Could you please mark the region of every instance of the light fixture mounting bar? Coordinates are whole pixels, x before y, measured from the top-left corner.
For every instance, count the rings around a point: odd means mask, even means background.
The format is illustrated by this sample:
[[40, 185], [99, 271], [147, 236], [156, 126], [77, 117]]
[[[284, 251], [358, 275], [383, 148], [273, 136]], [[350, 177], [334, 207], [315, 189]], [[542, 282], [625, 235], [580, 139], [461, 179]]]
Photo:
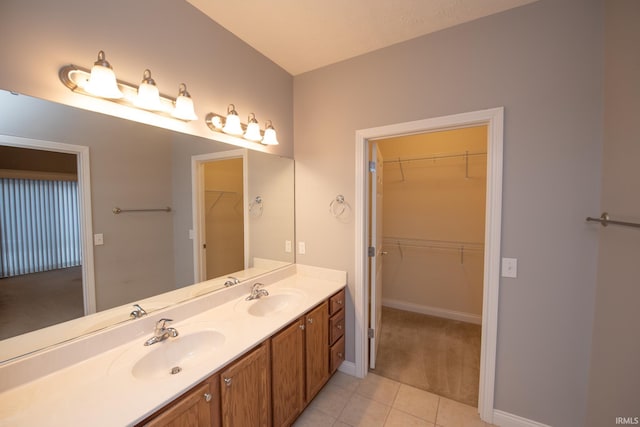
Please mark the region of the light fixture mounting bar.
[[[222, 125], [226, 119], [226, 115], [210, 112], [206, 115], [205, 121], [208, 127], [213, 131], [220, 133], [224, 133], [222, 130]], [[247, 124], [241, 122], [240, 125], [244, 133], [247, 128]], [[216, 124], [214, 124], [217, 120], [219, 124], [220, 122], [220, 127], [216, 127]], [[264, 131], [261, 129], [260, 131], [261, 135], [264, 135]]]

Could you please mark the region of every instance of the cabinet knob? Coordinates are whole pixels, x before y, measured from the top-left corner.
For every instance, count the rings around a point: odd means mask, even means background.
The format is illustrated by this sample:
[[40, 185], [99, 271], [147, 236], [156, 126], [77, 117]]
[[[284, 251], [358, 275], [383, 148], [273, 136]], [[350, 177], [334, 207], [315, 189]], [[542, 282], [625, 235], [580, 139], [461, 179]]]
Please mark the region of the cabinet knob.
[[224, 378], [224, 381], [227, 387], [230, 387], [232, 383], [232, 378]]
[[302, 331], [303, 330], [305, 329], [305, 325], [304, 324], [300, 324], [299, 327]]
[[338, 328], [336, 329], [342, 330], [343, 326], [342, 324], [338, 324], [336, 327]]
[[338, 305], [342, 305], [343, 303], [343, 301], [342, 300], [338, 300], [336, 301]]
[[204, 398], [206, 402], [210, 402], [212, 399], [212, 395], [209, 393], [205, 393], [204, 396]]
[[307, 319], [308, 323], [312, 324], [313, 322], [313, 318], [309, 318]]
[[342, 359], [343, 357], [343, 353], [340, 352], [336, 355], [338, 355], [338, 358]]

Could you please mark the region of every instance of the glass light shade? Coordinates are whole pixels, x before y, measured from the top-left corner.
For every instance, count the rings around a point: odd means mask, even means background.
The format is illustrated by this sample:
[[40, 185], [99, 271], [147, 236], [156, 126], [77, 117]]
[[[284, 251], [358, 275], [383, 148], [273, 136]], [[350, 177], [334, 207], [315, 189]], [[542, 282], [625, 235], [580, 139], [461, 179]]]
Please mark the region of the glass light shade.
[[91, 74], [87, 83], [84, 87], [85, 91], [95, 96], [112, 99], [118, 99], [124, 96], [118, 87], [115, 74], [112, 69], [102, 65], [94, 65], [91, 70]]
[[248, 124], [245, 132], [243, 137], [248, 140], [252, 141], [257, 142], [261, 141], [262, 137], [259, 125], [255, 117], [255, 113], [250, 113], [248, 120]]
[[138, 88], [138, 93], [136, 99], [135, 97], [134, 103], [137, 107], [149, 110], [156, 111], [161, 110], [161, 103], [158, 88], [153, 84], [142, 82]]
[[189, 93], [188, 94], [186, 86], [183, 82], [179, 85], [178, 96], [175, 102], [175, 106], [171, 116], [187, 121], [198, 120], [194, 110], [194, 105]]
[[230, 104], [228, 108], [228, 113], [225, 122], [224, 126], [222, 129], [225, 133], [237, 136], [239, 136], [243, 134], [241, 123], [239, 117], [236, 112], [233, 104]]
[[264, 132], [264, 137], [262, 141], [263, 145], [278, 145], [279, 143], [277, 139], [276, 131], [275, 130], [269, 121]]
[[175, 108], [172, 114], [175, 117], [180, 119], [189, 121], [194, 120], [198, 120], [194, 110], [194, 105], [192, 100], [190, 97], [183, 95], [179, 95], [176, 100], [175, 104]]
[[258, 123], [250, 123], [247, 125], [247, 129], [244, 135], [244, 138], [251, 141], [255, 141], [256, 142], [261, 140], [262, 136], [260, 132], [260, 128]]

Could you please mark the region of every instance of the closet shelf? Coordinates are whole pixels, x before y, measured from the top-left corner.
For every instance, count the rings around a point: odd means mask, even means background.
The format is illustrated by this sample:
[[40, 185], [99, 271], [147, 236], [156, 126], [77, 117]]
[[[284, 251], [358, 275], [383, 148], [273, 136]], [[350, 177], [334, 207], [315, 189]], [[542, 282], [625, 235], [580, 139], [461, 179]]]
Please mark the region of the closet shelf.
[[384, 160], [383, 163], [399, 163], [415, 161], [424, 161], [428, 160], [433, 161], [440, 159], [453, 158], [464, 158], [476, 156], [486, 156], [488, 152], [465, 152], [463, 153], [456, 153], [444, 154], [446, 153], [439, 154], [435, 154], [427, 156], [404, 158], [399, 158], [391, 160]]
[[464, 256], [465, 252], [469, 252], [480, 253], [484, 252], [484, 243], [480, 242], [458, 241], [439, 240], [419, 239], [414, 239], [386, 236], [383, 239], [383, 244], [386, 248], [397, 247], [402, 260], [404, 256], [403, 248], [422, 249], [453, 251], [459, 252], [460, 256], [460, 263], [464, 265]]

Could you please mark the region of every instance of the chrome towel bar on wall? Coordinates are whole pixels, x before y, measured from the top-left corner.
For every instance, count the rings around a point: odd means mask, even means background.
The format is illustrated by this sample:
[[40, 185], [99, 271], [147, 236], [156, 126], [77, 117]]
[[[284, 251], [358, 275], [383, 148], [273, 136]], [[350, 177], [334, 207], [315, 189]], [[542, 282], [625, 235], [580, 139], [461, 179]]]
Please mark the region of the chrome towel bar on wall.
[[152, 209], [122, 209], [118, 207], [114, 207], [111, 211], [115, 214], [117, 214], [129, 212], [170, 212], [172, 211], [171, 207]]
[[627, 222], [614, 220], [611, 220], [608, 213], [604, 212], [599, 218], [586, 217], [587, 222], [593, 221], [594, 222], [598, 222], [604, 227], [610, 224], [625, 226], [629, 227], [640, 228], [640, 224], [638, 223]]

